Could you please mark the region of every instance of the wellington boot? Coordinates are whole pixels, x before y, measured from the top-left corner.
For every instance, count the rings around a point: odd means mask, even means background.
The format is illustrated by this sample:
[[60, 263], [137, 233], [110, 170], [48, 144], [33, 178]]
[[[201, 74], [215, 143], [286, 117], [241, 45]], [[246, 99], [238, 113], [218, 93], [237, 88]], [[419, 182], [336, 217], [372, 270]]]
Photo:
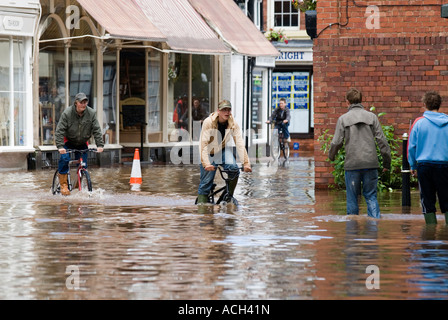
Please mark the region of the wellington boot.
[[208, 197], [207, 195], [203, 195], [199, 194], [197, 198], [197, 204], [209, 203], [208, 202]]
[[437, 224], [436, 215], [435, 213], [425, 213], [424, 216], [426, 224]]
[[69, 188], [68, 187], [67, 174], [59, 174], [60, 190], [62, 195], [65, 196], [69, 196], [70, 194]]
[[238, 182], [238, 177], [235, 177], [233, 180], [229, 181], [229, 195], [232, 196], [233, 196], [235, 190]]

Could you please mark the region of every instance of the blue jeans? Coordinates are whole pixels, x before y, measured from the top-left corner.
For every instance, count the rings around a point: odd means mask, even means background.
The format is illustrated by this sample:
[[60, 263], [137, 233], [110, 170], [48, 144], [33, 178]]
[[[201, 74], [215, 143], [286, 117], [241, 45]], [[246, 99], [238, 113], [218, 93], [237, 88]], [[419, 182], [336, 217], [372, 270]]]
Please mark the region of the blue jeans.
[[345, 173], [346, 193], [347, 201], [347, 215], [359, 215], [358, 197], [361, 193], [361, 189], [367, 205], [368, 216], [379, 219], [381, 216], [377, 197], [378, 169], [363, 169], [359, 170], [346, 170]]
[[[235, 158], [233, 154], [232, 148], [226, 148], [214, 156], [211, 156], [212, 163], [215, 167], [219, 164], [226, 170], [234, 170], [238, 175], [239, 173]], [[200, 165], [200, 181], [198, 191], [198, 195], [208, 195], [212, 187], [216, 172], [217, 171], [206, 171], [201, 163]], [[231, 179], [236, 176], [234, 175], [229, 177]]]
[[[58, 172], [61, 174], [67, 174], [69, 170], [69, 163], [71, 159], [71, 155], [68, 153], [60, 155], [59, 163], [58, 164]], [[83, 153], [85, 154], [82, 154], [83, 161], [85, 162], [87, 168], [88, 153]], [[77, 160], [81, 158], [81, 153], [75, 153], [75, 160]], [[71, 146], [67, 146], [67, 144], [63, 146], [66, 149], [78, 149]], [[87, 149], [87, 146], [88, 145], [84, 146], [80, 149], [78, 150], [83, 150]]]
[[274, 128], [280, 130], [281, 127], [283, 130], [283, 135], [284, 139], [288, 139], [290, 135], [289, 132], [289, 122], [285, 124], [286, 123], [280, 122], [282, 123], [277, 123]]

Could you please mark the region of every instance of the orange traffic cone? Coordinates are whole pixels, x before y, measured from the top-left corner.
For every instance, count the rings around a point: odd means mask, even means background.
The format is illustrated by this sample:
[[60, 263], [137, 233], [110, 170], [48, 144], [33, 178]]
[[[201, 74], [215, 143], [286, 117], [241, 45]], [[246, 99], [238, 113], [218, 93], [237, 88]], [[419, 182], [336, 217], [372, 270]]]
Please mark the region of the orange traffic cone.
[[142, 183], [142, 177], [140, 163], [139, 149], [137, 147], [135, 150], [132, 168], [131, 174], [130, 183], [132, 186], [131, 190], [138, 189]]

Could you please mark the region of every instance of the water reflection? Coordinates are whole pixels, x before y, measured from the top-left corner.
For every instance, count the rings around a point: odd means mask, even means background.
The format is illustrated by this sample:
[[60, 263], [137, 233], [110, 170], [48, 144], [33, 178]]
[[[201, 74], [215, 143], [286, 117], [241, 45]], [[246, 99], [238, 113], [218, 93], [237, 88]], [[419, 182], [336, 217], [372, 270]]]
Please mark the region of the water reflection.
[[[293, 160], [285, 168], [256, 164], [252, 174], [243, 174], [235, 194], [241, 206], [194, 206], [200, 171], [194, 166], [148, 166], [142, 168], [143, 184], [138, 192], [131, 191], [129, 183], [130, 167], [106, 168], [91, 168], [94, 190], [92, 196], [74, 191], [70, 197], [53, 196], [50, 192], [52, 171], [0, 173], [0, 284], [0, 299], [372, 299], [415, 299], [424, 298], [445, 299], [447, 294], [448, 234], [441, 215], [439, 224], [432, 229], [426, 228], [418, 206], [413, 206], [408, 214], [402, 213], [400, 192], [379, 195], [383, 219], [379, 220], [367, 218], [363, 206], [359, 217], [345, 216], [345, 192], [314, 190], [314, 170], [312, 158], [301, 157]], [[369, 264], [378, 266], [380, 273], [380, 290], [370, 290], [366, 286], [366, 268]], [[73, 290], [66, 286], [69, 265], [79, 268], [79, 289]], [[412, 192], [412, 203], [418, 203], [418, 193]]]

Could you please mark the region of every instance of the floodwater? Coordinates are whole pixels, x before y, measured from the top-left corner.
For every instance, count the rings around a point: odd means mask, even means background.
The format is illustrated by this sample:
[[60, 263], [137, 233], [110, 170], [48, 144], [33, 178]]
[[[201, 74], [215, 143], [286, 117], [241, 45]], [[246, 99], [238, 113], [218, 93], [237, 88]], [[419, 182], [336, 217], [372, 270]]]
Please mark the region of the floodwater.
[[143, 182], [140, 191], [131, 191], [129, 183], [131, 166], [107, 168], [90, 168], [94, 189], [91, 195], [74, 191], [70, 197], [54, 196], [49, 192], [53, 171], [13, 172], [0, 172], [0, 299], [198, 299], [202, 300], [253, 299], [446, 299], [448, 295], [448, 231], [443, 215], [438, 215], [439, 224], [431, 227], [425, 226], [420, 210], [417, 191], [412, 192], [412, 206], [410, 210], [401, 209], [401, 192], [382, 193], [379, 197], [382, 214], [381, 220], [367, 219], [365, 203], [361, 204], [361, 215], [356, 217], [345, 216], [345, 195], [343, 191], [314, 191], [314, 163], [312, 157], [297, 157], [285, 167], [263, 163], [255, 164], [253, 173], [243, 173], [235, 195], [239, 201], [239, 207], [194, 206], [199, 176], [198, 166], [143, 165], [142, 170]]

